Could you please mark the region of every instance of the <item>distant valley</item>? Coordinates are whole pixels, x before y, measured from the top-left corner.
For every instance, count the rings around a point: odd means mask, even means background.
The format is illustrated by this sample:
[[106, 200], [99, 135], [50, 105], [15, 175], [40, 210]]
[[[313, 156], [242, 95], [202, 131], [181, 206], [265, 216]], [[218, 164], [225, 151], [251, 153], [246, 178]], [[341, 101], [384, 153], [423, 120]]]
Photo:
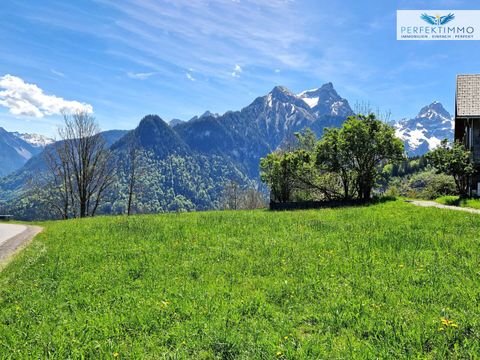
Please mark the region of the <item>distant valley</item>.
[[53, 143], [53, 140], [44, 136], [36, 134], [21, 134], [17, 132], [9, 132], [2, 128], [0, 128], [0, 177], [7, 175], [19, 169], [32, 157], [41, 153], [46, 145]]
[[[318, 137], [326, 127], [339, 127], [347, 117], [354, 114], [349, 102], [338, 94], [331, 82], [317, 88], [296, 94], [281, 86], [274, 87], [268, 94], [257, 98], [249, 105], [238, 111], [229, 111], [222, 115], [206, 112], [187, 121], [175, 119], [168, 123], [156, 115], [145, 116], [133, 131], [118, 130], [106, 131], [102, 134], [119, 162], [117, 189], [110, 194], [111, 200], [103, 211], [107, 213], [121, 211], [125, 201], [122, 197], [122, 187], [126, 187], [123, 161], [134, 144], [149, 156], [145, 166], [143, 198], [138, 201], [143, 208], [138, 211], [149, 212], [218, 208], [220, 201], [221, 193], [225, 183], [232, 180], [244, 186], [259, 187], [259, 159], [277, 149], [291, 144], [294, 140], [294, 134], [306, 128], [312, 129]], [[44, 159], [41, 152], [54, 141], [38, 135], [12, 133], [0, 128], [0, 176], [5, 176], [0, 182], [0, 191], [3, 199], [10, 202], [25, 196], [27, 185], [34, 175], [45, 169]], [[422, 109], [416, 117], [393, 122], [397, 136], [403, 140], [409, 157], [421, 155], [438, 145], [443, 138], [453, 138], [453, 119], [440, 103], [434, 102]]]

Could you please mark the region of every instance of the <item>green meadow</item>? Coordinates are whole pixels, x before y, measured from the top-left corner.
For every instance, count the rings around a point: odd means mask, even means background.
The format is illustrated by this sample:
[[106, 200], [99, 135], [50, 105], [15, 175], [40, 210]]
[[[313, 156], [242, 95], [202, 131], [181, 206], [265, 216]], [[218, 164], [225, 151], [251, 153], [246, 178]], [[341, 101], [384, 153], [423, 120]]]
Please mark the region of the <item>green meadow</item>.
[[480, 350], [480, 215], [416, 206], [398, 201], [371, 206], [288, 212], [248, 211], [205, 212], [125, 217], [111, 217], [43, 223], [45, 230], [0, 273], [0, 359], [72, 358], [137, 359], [265, 359], [477, 358]]

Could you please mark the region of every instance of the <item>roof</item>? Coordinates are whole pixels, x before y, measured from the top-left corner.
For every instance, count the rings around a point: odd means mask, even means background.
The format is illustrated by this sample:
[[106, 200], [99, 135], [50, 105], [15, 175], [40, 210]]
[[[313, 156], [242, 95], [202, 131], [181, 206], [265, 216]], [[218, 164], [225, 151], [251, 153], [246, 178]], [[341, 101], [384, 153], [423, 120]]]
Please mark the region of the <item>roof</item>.
[[470, 75], [458, 75], [457, 78], [456, 103], [456, 117], [480, 117], [480, 74]]

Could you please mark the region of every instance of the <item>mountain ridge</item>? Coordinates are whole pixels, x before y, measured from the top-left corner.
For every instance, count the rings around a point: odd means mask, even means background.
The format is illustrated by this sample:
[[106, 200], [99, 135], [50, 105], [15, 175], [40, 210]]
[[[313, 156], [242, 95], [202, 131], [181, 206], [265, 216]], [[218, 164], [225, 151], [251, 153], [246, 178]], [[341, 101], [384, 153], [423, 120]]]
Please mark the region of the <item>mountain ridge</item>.
[[[354, 114], [347, 100], [338, 94], [331, 82], [320, 87], [295, 94], [283, 86], [277, 86], [265, 95], [255, 98], [251, 103], [239, 110], [226, 112], [221, 115], [207, 111], [186, 121], [164, 121], [159, 115], [148, 115], [143, 117], [136, 128], [128, 131], [115, 130], [102, 133], [118, 164], [123, 164], [116, 170], [119, 183], [115, 186], [117, 193], [111, 195], [111, 202], [103, 211], [107, 212], [114, 208], [122, 207], [122, 189], [125, 185], [126, 172], [129, 151], [134, 145], [149, 157], [146, 162], [148, 169], [143, 172], [148, 179], [141, 202], [144, 212], [170, 211], [176, 209], [208, 209], [218, 207], [225, 182], [234, 181], [241, 185], [259, 187], [259, 160], [269, 153], [289, 145], [297, 132], [310, 127], [319, 138], [326, 127], [340, 127], [347, 117]], [[405, 143], [407, 153], [412, 156], [421, 155], [440, 142], [443, 137], [453, 138], [451, 115], [436, 101], [422, 108], [414, 118], [392, 122], [397, 134]], [[29, 179], [45, 169], [44, 158], [40, 152], [27, 161], [25, 165], [0, 181], [0, 192], [4, 198], [14, 202], [23, 196]]]
[[14, 132], [9, 132], [0, 126], [0, 177], [5, 176], [19, 169], [29, 160], [34, 156], [41, 152], [50, 139], [41, 135], [35, 134], [22, 134]]
[[438, 146], [443, 139], [453, 140], [454, 118], [443, 106], [440, 102], [435, 101], [430, 104], [423, 107], [415, 117], [411, 119], [403, 119], [394, 123], [397, 137], [404, 141], [406, 151], [409, 156], [418, 156], [422, 155]]

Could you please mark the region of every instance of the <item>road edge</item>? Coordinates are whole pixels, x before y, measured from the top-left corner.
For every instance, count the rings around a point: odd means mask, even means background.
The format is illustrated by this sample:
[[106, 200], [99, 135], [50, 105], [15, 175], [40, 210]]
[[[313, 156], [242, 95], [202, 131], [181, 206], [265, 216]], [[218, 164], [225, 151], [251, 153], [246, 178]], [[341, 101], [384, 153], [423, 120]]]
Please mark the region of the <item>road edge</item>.
[[405, 200], [405, 202], [409, 203], [415, 206], [424, 207], [429, 207], [433, 208], [450, 210], [457, 211], [467, 212], [473, 214], [480, 214], [480, 209], [476, 209], [472, 208], [456, 206], [449, 205], [445, 205], [438, 203], [434, 201], [426, 200]]
[[0, 271], [2, 271], [9, 262], [34, 239], [36, 235], [43, 231], [43, 228], [38, 226], [31, 226], [27, 225], [27, 228], [21, 233], [9, 239], [0, 245]]

